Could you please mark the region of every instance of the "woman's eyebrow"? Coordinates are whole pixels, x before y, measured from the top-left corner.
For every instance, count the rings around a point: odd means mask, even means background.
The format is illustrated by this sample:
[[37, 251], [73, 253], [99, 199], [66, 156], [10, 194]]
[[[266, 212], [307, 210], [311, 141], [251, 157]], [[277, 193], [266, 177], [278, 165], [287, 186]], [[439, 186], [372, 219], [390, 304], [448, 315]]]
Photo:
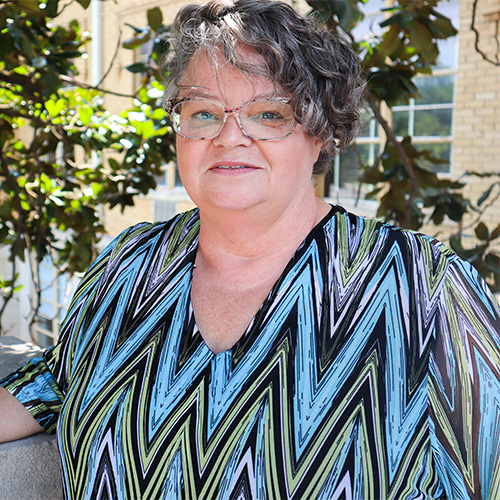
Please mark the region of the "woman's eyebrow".
[[[219, 96], [209, 93], [206, 89], [206, 87], [199, 86], [180, 86], [178, 91], [182, 92], [182, 97], [194, 97], [205, 98], [211, 100], [215, 102], [219, 102]], [[263, 99], [271, 99], [279, 97], [286, 97], [285, 93], [281, 94], [273, 90], [273, 91], [264, 92], [259, 94], [254, 94], [250, 99], [244, 102], [250, 102], [254, 100]]]
[[195, 97], [214, 98], [216, 97], [207, 92], [205, 87], [199, 86], [180, 86], [179, 91], [186, 95], [184, 96]]

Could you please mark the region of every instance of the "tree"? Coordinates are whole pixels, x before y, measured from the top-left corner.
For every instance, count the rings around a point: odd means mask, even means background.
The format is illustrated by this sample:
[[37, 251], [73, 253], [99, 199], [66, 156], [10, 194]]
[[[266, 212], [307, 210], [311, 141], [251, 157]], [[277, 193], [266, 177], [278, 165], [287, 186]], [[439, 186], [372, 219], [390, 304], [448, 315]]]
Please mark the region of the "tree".
[[[88, 39], [75, 20], [65, 27], [53, 24], [62, 10], [75, 1], [87, 9], [91, 0], [50, 1], [44, 4], [36, 0], [3, 0], [0, 5], [0, 244], [10, 250], [11, 274], [0, 278], [3, 301], [0, 318], [17, 287], [17, 258], [32, 263], [34, 281], [38, 284], [39, 262], [49, 254], [62, 271], [72, 273], [85, 270], [95, 255], [95, 247], [104, 231], [99, 215], [99, 206], [124, 207], [134, 204], [134, 197], [155, 188], [155, 177], [162, 165], [174, 159], [174, 135], [161, 105], [162, 79], [159, 70], [161, 55], [168, 46], [165, 40], [169, 29], [163, 22], [161, 10], [157, 7], [147, 10], [148, 27], [128, 26], [131, 35], [120, 50], [134, 49], [153, 40], [148, 61], [129, 66], [127, 70], [141, 75], [141, 83], [134, 95], [126, 96], [128, 109], [118, 116], [106, 110], [103, 99], [104, 89], [79, 82], [75, 61], [82, 56]], [[490, 231], [479, 219], [484, 208], [490, 205], [500, 189], [500, 177], [491, 174], [491, 185], [475, 206], [464, 196], [464, 180], [440, 179], [427, 165], [439, 161], [428, 151], [418, 150], [409, 137], [399, 139], [381, 111], [381, 103], [392, 106], [419, 94], [414, 80], [417, 75], [430, 73], [438, 55], [437, 40], [456, 34], [449, 20], [436, 11], [437, 0], [418, 1], [402, 0], [387, 12], [384, 34], [362, 42], [354, 40], [352, 29], [362, 17], [362, 0], [307, 0], [310, 7], [329, 29], [341, 31], [350, 38], [368, 76], [367, 104], [386, 133], [387, 141], [383, 152], [372, 165], [363, 166], [361, 181], [373, 186], [370, 196], [379, 201], [378, 216], [416, 230], [429, 220], [439, 227], [445, 217], [457, 222], [457, 230], [450, 240], [451, 246], [463, 257], [471, 261], [496, 291], [500, 290], [499, 258], [491, 248], [500, 236], [500, 226]], [[473, 248], [462, 247], [463, 216], [476, 210], [475, 233], [480, 242]], [[425, 215], [425, 207], [434, 207], [429, 217]], [[37, 315], [36, 299], [31, 317]]]
[[[30, 262], [39, 297], [39, 264], [49, 253], [62, 272], [72, 273], [86, 269], [95, 255], [95, 246], [104, 232], [99, 215], [99, 206], [133, 206], [135, 195], [154, 189], [156, 185], [154, 176], [159, 174], [162, 165], [174, 158], [173, 135], [160, 102], [163, 88], [157, 80], [141, 86], [128, 100], [129, 109], [118, 116], [105, 110], [101, 91], [76, 81], [78, 74], [74, 61], [84, 55], [82, 48], [89, 41], [75, 20], [66, 28], [49, 24], [67, 6], [56, 0], [41, 4], [36, 0], [21, 0], [0, 2], [0, 244], [10, 248], [11, 273], [0, 280], [3, 302], [0, 318], [17, 288], [17, 259]], [[85, 9], [89, 6], [89, 0], [78, 0]], [[34, 319], [38, 307], [36, 303], [31, 315]]]
[[[500, 292], [500, 257], [493, 248], [500, 238], [500, 224], [490, 231], [480, 219], [482, 215], [500, 196], [500, 173], [484, 174], [468, 172], [461, 179], [454, 180], [441, 178], [428, 166], [443, 161], [433, 156], [431, 151], [418, 149], [409, 136], [399, 139], [381, 111], [382, 103], [391, 108], [420, 95], [414, 80], [418, 75], [430, 75], [439, 55], [437, 41], [456, 35], [456, 31], [449, 19], [437, 11], [438, 0], [415, 1], [411, 0], [399, 0], [394, 7], [384, 9], [388, 16], [380, 25], [386, 29], [383, 34], [360, 42], [353, 38], [352, 29], [364, 14], [360, 10], [363, 0], [308, 0], [307, 2], [329, 29], [343, 32], [349, 37], [355, 50], [360, 54], [363, 68], [367, 76], [366, 100], [372, 113], [383, 128], [387, 138], [384, 150], [372, 165], [364, 165], [360, 181], [372, 185], [372, 191], [367, 196], [378, 200], [377, 216], [406, 228], [418, 230], [426, 223], [432, 223], [438, 231], [445, 217], [456, 223], [456, 229], [449, 239], [450, 246], [464, 259], [470, 261], [487, 281], [493, 291]], [[475, 204], [464, 195], [465, 177], [490, 177], [491, 184]], [[474, 232], [478, 240], [473, 248], [464, 248], [462, 242], [466, 229], [463, 223], [465, 214], [474, 214]], [[429, 216], [424, 215], [432, 207]]]

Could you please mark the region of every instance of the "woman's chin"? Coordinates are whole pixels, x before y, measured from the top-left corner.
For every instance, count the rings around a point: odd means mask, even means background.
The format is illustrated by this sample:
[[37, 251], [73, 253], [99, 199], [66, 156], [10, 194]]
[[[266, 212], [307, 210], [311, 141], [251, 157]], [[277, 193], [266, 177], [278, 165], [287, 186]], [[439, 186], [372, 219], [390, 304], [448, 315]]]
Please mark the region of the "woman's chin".
[[237, 211], [243, 211], [251, 209], [259, 205], [264, 201], [260, 193], [253, 196], [247, 191], [245, 193], [231, 190], [233, 191], [222, 193], [215, 193], [208, 197], [206, 197], [202, 200], [194, 201], [201, 210], [206, 209], [213, 209], [222, 210], [230, 212]]

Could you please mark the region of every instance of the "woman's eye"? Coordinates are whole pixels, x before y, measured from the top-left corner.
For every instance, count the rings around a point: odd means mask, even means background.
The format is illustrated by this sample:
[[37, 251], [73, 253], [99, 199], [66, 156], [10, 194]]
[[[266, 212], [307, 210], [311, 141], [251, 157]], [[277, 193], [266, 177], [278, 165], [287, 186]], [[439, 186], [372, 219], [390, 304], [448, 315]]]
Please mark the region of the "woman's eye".
[[280, 114], [274, 111], [263, 111], [265, 112], [261, 112], [258, 116], [258, 120], [259, 119], [263, 121], [272, 120], [282, 120], [283, 116]]
[[212, 114], [211, 112], [207, 111], [199, 111], [197, 112], [192, 114], [192, 115], [191, 119], [195, 120], [206, 121], [213, 120], [217, 120], [217, 117]]

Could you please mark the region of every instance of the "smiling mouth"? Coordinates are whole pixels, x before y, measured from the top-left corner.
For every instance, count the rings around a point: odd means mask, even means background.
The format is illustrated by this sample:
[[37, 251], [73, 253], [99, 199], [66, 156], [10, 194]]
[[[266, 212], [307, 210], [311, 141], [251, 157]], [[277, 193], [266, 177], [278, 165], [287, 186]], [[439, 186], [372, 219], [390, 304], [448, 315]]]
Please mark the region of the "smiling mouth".
[[252, 168], [245, 165], [238, 165], [232, 166], [220, 165], [214, 168], [216, 169], [233, 170], [241, 169]]

